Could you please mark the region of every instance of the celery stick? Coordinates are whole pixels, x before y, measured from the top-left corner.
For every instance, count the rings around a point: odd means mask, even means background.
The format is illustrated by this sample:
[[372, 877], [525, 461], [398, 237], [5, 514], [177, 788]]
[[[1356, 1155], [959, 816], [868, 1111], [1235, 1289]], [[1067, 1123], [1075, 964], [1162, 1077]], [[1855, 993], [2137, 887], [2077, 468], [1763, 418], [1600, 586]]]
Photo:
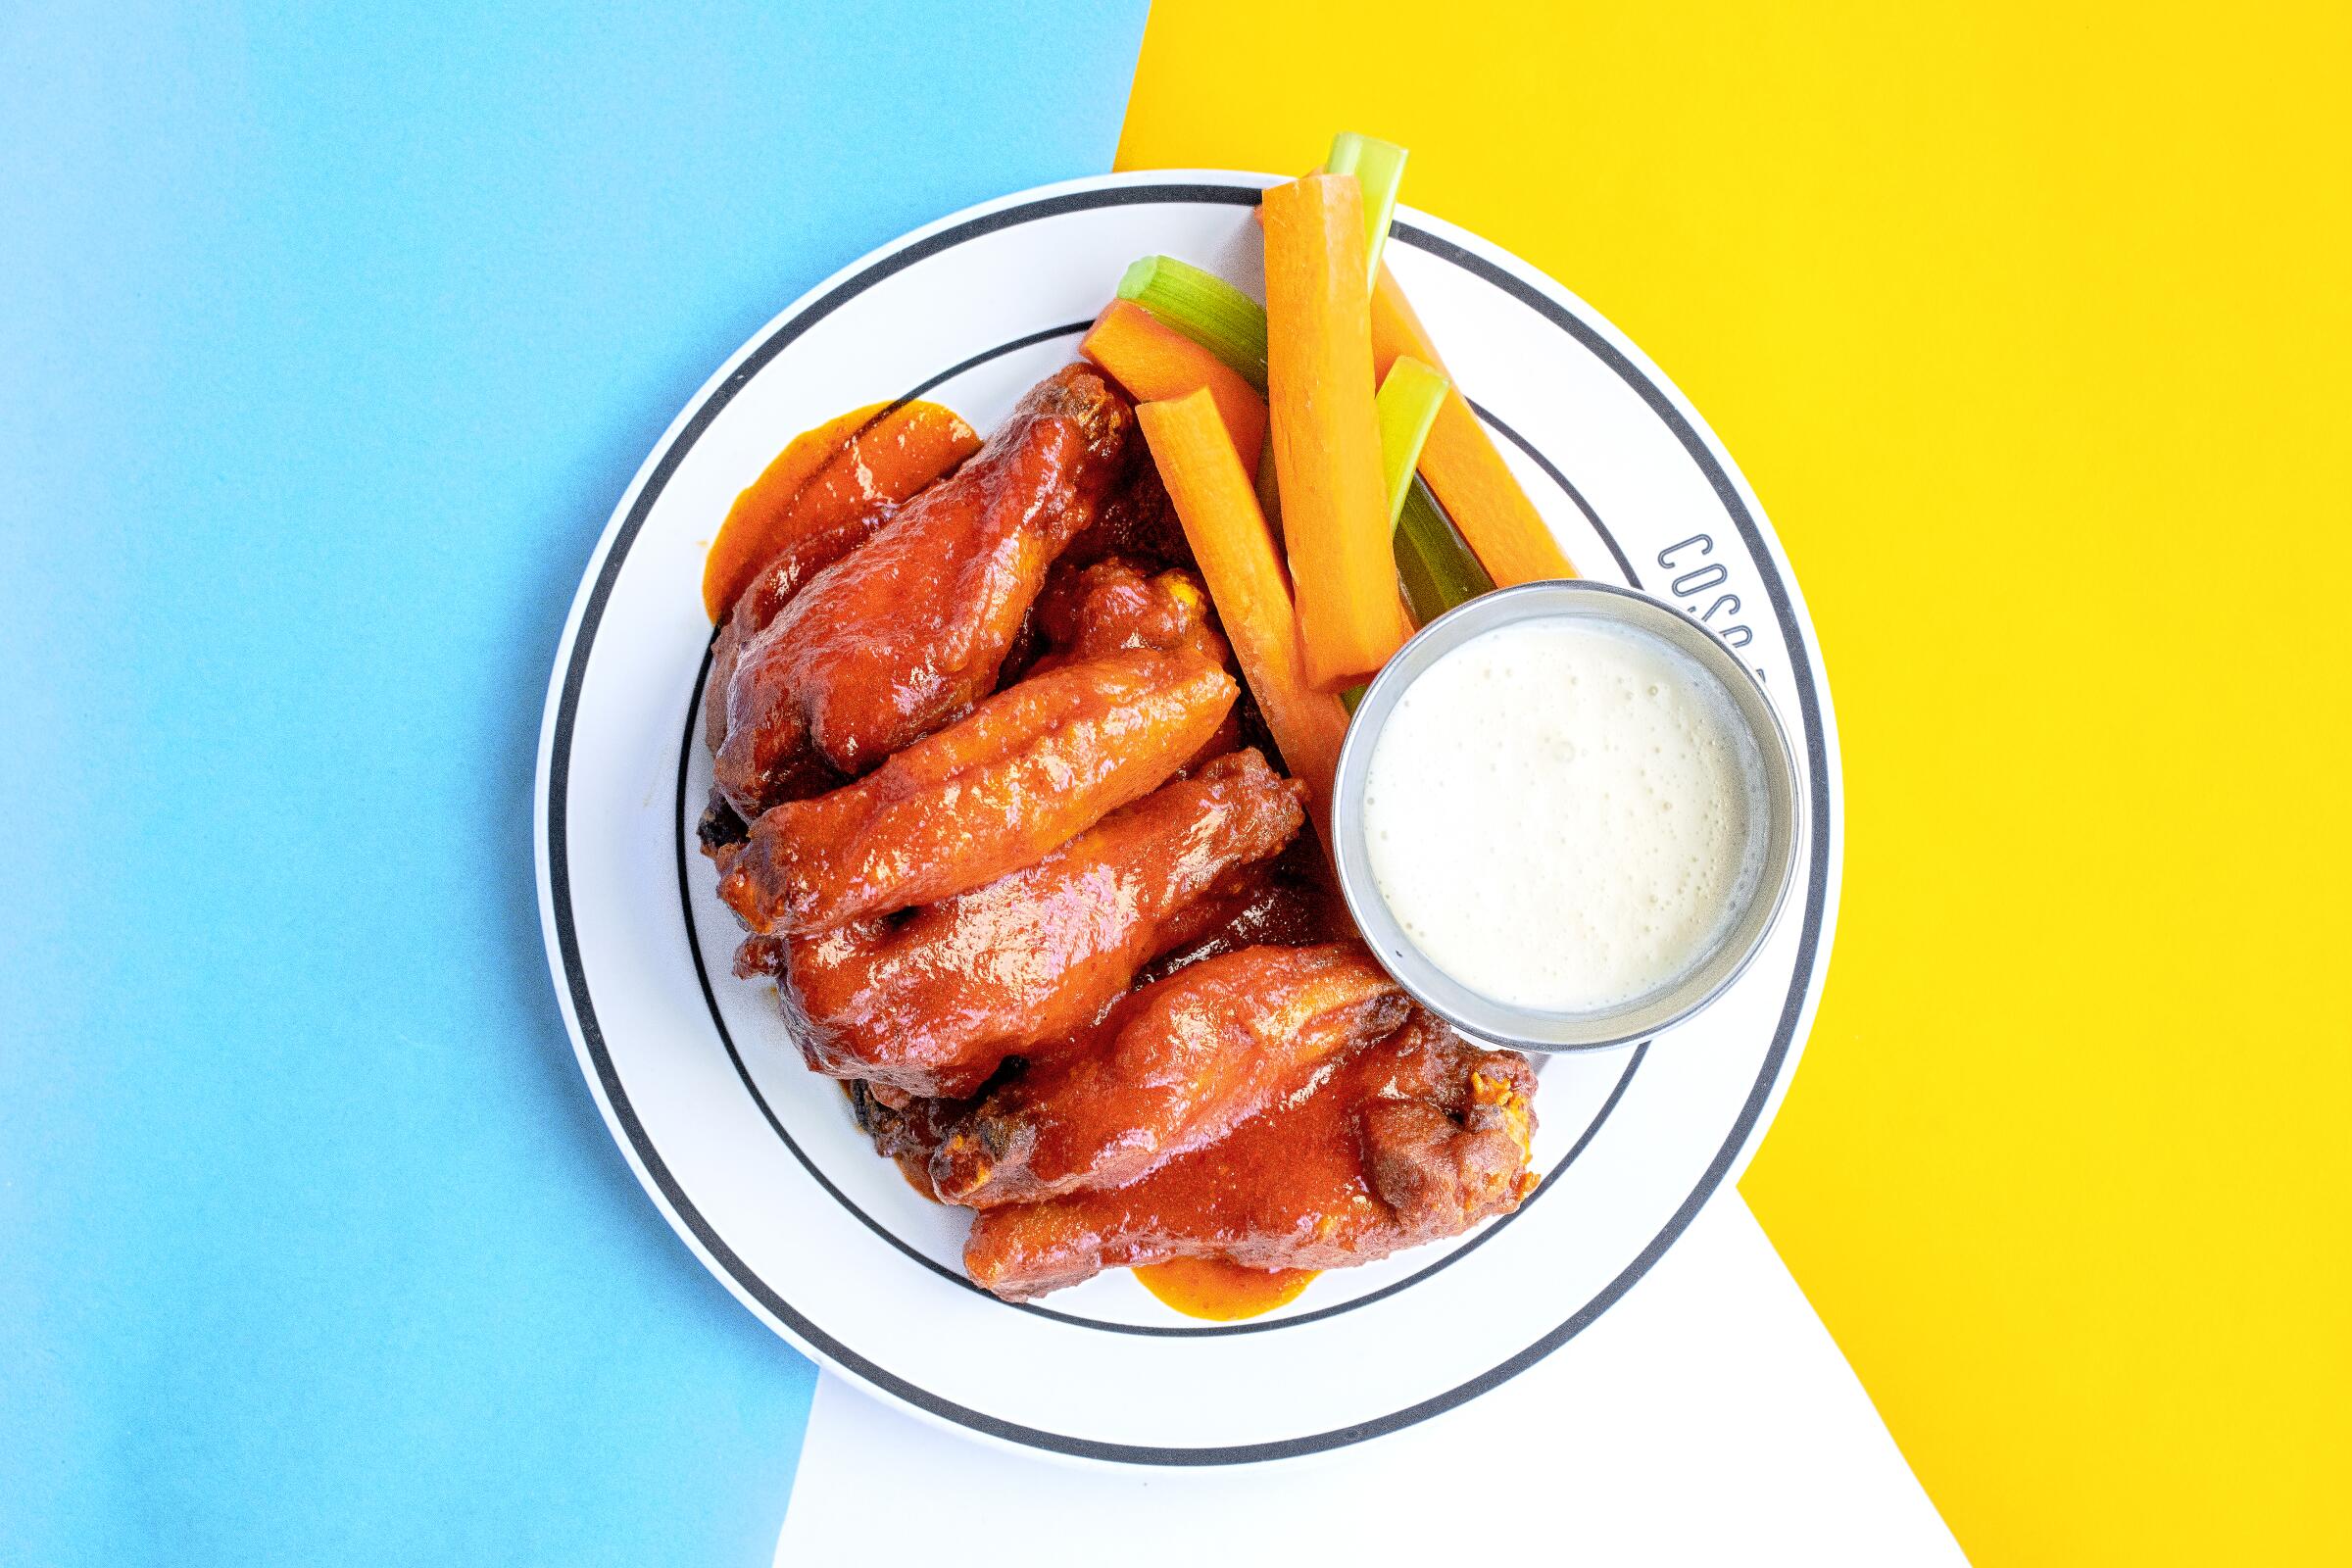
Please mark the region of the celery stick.
[[1147, 256], [1130, 265], [1117, 287], [1117, 296], [1142, 305], [1160, 320], [1202, 345], [1263, 392], [1267, 383], [1267, 329], [1263, 307], [1214, 273], [1166, 256]]
[[1446, 374], [1407, 355], [1396, 359], [1375, 399], [1392, 521], [1396, 529], [1393, 545], [1409, 610], [1418, 625], [1438, 615], [1494, 585], [1414, 472], [1425, 440], [1451, 384]]
[[1408, 356], [1396, 357], [1378, 390], [1376, 404], [1384, 470], [1392, 527], [1399, 518], [1425, 440], [1451, 386], [1448, 376], [1425, 363]]
[[1325, 171], [1334, 174], [1354, 174], [1362, 188], [1367, 234], [1368, 282], [1377, 281], [1383, 245], [1392, 222], [1408, 151], [1395, 144], [1351, 132], [1335, 134]]
[[1446, 611], [1494, 589], [1494, 583], [1446, 517], [1424, 482], [1415, 479], [1410, 486], [1393, 543], [1406, 601], [1417, 625], [1425, 624]]

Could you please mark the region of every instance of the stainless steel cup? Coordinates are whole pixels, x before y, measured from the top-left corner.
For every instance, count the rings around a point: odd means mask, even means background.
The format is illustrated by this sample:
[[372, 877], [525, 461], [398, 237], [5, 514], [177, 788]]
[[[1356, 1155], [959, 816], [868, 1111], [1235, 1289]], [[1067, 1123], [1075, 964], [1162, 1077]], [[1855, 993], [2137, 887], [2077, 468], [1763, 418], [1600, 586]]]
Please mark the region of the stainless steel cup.
[[[1802, 808], [1793, 752], [1759, 680], [1727, 644], [1677, 609], [1631, 590], [1584, 580], [1535, 582], [1481, 596], [1429, 623], [1383, 666], [1356, 709], [1339, 760], [1333, 807], [1334, 857], [1347, 905], [1378, 958], [1409, 993], [1461, 1031], [1491, 1043], [1542, 1053], [1605, 1049], [1647, 1039], [1694, 1015], [1730, 987], [1765, 943], [1793, 882]], [[1764, 836], [1760, 871], [1719, 942], [1673, 983], [1620, 1005], [1592, 1011], [1554, 1012], [1509, 1005], [1471, 990], [1435, 965], [1413, 945], [1381, 895], [1370, 866], [1362, 811], [1366, 777], [1383, 727], [1403, 692], [1437, 661], [1477, 636], [1518, 621], [1577, 616], [1654, 638], [1693, 660], [1720, 688], [1762, 760]]]

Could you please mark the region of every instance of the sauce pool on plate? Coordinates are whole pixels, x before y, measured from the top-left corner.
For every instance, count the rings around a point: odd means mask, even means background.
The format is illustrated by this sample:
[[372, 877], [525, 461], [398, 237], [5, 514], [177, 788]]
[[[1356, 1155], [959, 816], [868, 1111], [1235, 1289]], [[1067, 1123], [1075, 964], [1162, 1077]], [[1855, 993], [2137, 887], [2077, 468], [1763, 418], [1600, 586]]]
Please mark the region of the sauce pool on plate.
[[1156, 1298], [1183, 1315], [1212, 1321], [1238, 1321], [1261, 1315], [1294, 1300], [1320, 1272], [1306, 1269], [1256, 1270], [1215, 1258], [1179, 1258], [1133, 1268], [1134, 1275]]
[[1765, 813], [1761, 759], [1716, 679], [1684, 653], [1639, 630], [1561, 615], [1496, 626], [1439, 659], [1404, 690], [1380, 732], [1364, 782], [1363, 824], [1370, 867], [1381, 897], [1425, 957], [1468, 988], [1508, 1005], [1565, 1013], [1612, 1007], [1669, 987], [1720, 943], [1758, 883]]

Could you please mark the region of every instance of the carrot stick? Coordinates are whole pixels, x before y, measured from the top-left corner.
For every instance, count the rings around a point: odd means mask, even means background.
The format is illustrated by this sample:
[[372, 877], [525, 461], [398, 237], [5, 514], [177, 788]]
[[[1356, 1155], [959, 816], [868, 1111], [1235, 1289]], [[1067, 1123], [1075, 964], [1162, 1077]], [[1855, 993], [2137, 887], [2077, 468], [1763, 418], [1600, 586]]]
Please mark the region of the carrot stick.
[[1210, 394], [1204, 389], [1174, 401], [1146, 403], [1139, 408], [1139, 420], [1231, 645], [1290, 772], [1307, 786], [1309, 815], [1328, 850], [1331, 845], [1330, 798], [1348, 719], [1337, 698], [1316, 688], [1306, 674], [1292, 593], [1250, 483]]
[[[1575, 576], [1576, 572], [1459, 389], [1458, 382], [1442, 406], [1421, 452], [1418, 469], [1497, 586]], [[1382, 376], [1399, 357], [1412, 357], [1443, 370], [1435, 346], [1387, 268], [1381, 268], [1368, 309], [1375, 369]]]
[[1305, 662], [1311, 684], [1334, 692], [1369, 678], [1409, 636], [1411, 628], [1398, 594], [1376, 417], [1362, 196], [1353, 175], [1314, 175], [1268, 189], [1263, 198], [1270, 401], [1276, 468]]
[[1124, 270], [1115, 296], [1143, 306], [1162, 322], [1197, 340], [1262, 393], [1266, 383], [1266, 329], [1263, 306], [1219, 275], [1171, 257], [1156, 255], [1140, 258]]
[[1246, 467], [1255, 469], [1267, 427], [1267, 409], [1254, 387], [1216, 356], [1192, 338], [1157, 319], [1148, 309], [1131, 301], [1116, 298], [1102, 311], [1079, 347], [1081, 354], [1104, 369], [1138, 401], [1169, 401], [1200, 388], [1209, 390]]
[[1434, 343], [1385, 264], [1374, 277], [1368, 311], [1376, 375], [1384, 378], [1396, 358], [1404, 355], [1419, 359], [1449, 376]]

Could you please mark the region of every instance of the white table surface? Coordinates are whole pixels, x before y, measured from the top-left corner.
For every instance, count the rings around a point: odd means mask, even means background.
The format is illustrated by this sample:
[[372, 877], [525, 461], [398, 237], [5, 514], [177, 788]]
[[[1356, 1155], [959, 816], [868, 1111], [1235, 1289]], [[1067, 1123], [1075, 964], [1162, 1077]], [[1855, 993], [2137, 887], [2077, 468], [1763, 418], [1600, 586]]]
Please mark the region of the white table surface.
[[1501, 1547], [1523, 1562], [1867, 1565], [1887, 1568], [1965, 1561], [1838, 1348], [1736, 1191], [1724, 1190], [1646, 1277], [1591, 1328], [1528, 1372], [1464, 1408], [1368, 1445], [1313, 1458], [1232, 1470], [1120, 1470], [1030, 1457], [984, 1446], [916, 1420], [828, 1374], [821, 1378], [775, 1560], [781, 1566], [865, 1561], [952, 1526], [955, 1541], [1003, 1543], [1004, 1560], [1040, 1565], [1116, 1562], [1125, 1568], [1225, 1561], [1392, 1561], [1426, 1552], [1445, 1562]]

